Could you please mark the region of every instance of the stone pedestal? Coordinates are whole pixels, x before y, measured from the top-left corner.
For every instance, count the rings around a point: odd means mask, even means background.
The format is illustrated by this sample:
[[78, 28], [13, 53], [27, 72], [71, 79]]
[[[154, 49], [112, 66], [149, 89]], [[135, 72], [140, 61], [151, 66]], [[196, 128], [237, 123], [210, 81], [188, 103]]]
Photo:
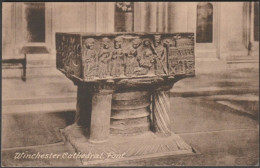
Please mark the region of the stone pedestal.
[[63, 133], [65, 137], [73, 146], [80, 156], [84, 165], [99, 164], [107, 162], [113, 162], [178, 154], [193, 154], [192, 148], [187, 144], [177, 135], [172, 132], [170, 128], [170, 90], [175, 82], [186, 77], [194, 76], [194, 39], [192, 33], [171, 34], [135, 33], [93, 34], [75, 34], [57, 33], [56, 37], [57, 53], [57, 68], [61, 71], [78, 86], [76, 115], [75, 124], [71, 125], [64, 129]]

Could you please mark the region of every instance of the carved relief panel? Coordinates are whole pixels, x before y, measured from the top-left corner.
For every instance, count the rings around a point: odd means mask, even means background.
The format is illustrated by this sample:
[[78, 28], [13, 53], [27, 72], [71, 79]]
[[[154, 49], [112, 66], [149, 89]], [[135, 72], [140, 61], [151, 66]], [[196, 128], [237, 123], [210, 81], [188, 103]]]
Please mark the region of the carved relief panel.
[[121, 33], [97, 35], [89, 34], [88, 35], [82, 34], [67, 34], [57, 33], [56, 38], [57, 60], [57, 68], [61, 70], [68, 75], [71, 75], [86, 81], [90, 81], [106, 79], [134, 78], [138, 77], [171, 76], [183, 74], [188, 75], [194, 75], [194, 49], [193, 34], [184, 33], [180, 34], [167, 34]]
[[194, 38], [193, 34], [186, 35], [184, 36], [180, 34], [176, 34], [173, 38], [173, 41], [174, 45], [169, 47], [169, 55], [168, 59], [169, 63], [169, 75], [184, 75], [191, 76], [195, 75], [195, 66], [194, 47]]
[[82, 67], [81, 58], [81, 54], [80, 35], [66, 34], [60, 33], [62, 34], [56, 34], [56, 52], [57, 50], [56, 59], [56, 67], [62, 70], [68, 75], [73, 75], [79, 77], [83, 76], [82, 75]]

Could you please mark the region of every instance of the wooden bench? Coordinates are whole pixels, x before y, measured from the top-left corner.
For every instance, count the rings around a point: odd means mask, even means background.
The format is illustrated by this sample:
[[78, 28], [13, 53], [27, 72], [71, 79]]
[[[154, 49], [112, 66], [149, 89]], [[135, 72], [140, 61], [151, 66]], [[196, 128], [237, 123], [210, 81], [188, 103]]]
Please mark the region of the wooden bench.
[[2, 59], [2, 68], [9, 69], [23, 69], [21, 77], [22, 81], [26, 81], [26, 78], [27, 54], [43, 54], [48, 53], [48, 49], [47, 51], [46, 47], [40, 46], [24, 46], [21, 50], [21, 52], [19, 52], [25, 56], [22, 58], [16, 58], [6, 59]]
[[[27, 60], [26, 62], [27, 57], [26, 59], [26, 54], [24, 54], [24, 58], [20, 58], [4, 59], [2, 61], [2, 68], [9, 69], [15, 69], [19, 68], [18, 69], [22, 68], [23, 70], [21, 78], [24, 81], [26, 81], [26, 66]], [[20, 66], [21, 65], [23, 66]]]

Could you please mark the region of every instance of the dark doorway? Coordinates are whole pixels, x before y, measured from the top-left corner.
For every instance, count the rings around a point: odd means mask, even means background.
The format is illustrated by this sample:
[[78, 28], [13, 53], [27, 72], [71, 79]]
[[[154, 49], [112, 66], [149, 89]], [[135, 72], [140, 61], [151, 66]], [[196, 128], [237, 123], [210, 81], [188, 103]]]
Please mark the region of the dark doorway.
[[27, 24], [27, 30], [28, 34], [27, 39], [28, 37], [28, 42], [45, 42], [45, 3], [25, 3], [25, 13]]
[[213, 7], [211, 3], [210, 3], [200, 2], [202, 3], [198, 3], [197, 8], [197, 20], [196, 37], [196, 42], [199, 43], [212, 43], [213, 39]]

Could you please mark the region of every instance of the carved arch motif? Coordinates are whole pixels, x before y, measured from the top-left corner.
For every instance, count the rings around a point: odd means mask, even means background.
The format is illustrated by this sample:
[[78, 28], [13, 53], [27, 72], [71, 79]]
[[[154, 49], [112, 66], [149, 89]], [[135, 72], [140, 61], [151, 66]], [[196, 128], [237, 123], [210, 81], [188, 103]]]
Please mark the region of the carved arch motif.
[[212, 43], [213, 41], [213, 6], [211, 3], [205, 2], [199, 2], [197, 6], [197, 18], [196, 35], [196, 42], [199, 43]]

